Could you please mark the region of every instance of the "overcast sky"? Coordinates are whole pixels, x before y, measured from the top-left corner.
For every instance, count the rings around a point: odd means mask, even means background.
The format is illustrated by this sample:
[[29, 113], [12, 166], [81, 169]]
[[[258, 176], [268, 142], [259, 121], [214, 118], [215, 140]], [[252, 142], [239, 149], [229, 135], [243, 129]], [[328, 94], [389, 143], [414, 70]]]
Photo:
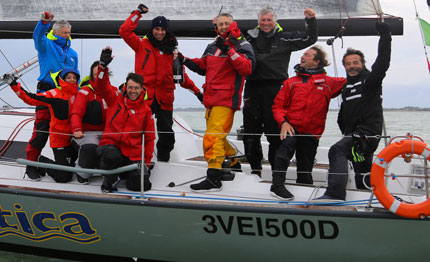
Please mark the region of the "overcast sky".
[[[429, 84], [430, 76], [427, 66], [424, 50], [412, 0], [381, 0], [382, 9], [385, 13], [403, 17], [404, 21], [404, 36], [393, 36], [391, 65], [384, 82], [384, 108], [395, 108], [409, 106], [430, 107], [430, 88]], [[110, 66], [114, 74], [111, 81], [116, 86], [123, 82], [127, 73], [134, 70], [134, 53], [121, 39], [85, 40], [74, 39], [71, 46], [79, 53], [81, 75], [88, 75], [91, 63], [99, 58], [101, 49], [107, 45], [112, 46], [115, 58]], [[344, 37], [343, 50], [339, 39], [335, 43], [335, 49], [336, 63], [333, 63], [333, 59], [331, 47], [327, 46], [324, 41], [319, 43], [330, 55], [331, 66], [326, 68], [329, 75], [334, 76], [334, 65], [337, 65], [339, 76], [346, 76], [341, 63], [341, 58], [347, 47], [351, 47], [362, 50], [366, 57], [368, 68], [372, 64], [376, 56], [378, 36], [373, 37]], [[0, 40], [0, 49], [15, 67], [37, 55], [32, 40]], [[179, 49], [184, 55], [192, 58], [201, 56], [206, 46], [211, 40], [195, 40], [179, 38]], [[175, 93], [175, 107], [202, 107], [195, 96], [185, 89], [178, 87]], [[30, 90], [34, 93], [39, 70], [36, 68], [24, 76], [24, 81]], [[24, 106], [7, 87], [1, 93], [0, 97], [14, 106]], [[425, 0], [416, 0], [419, 16], [430, 22], [430, 14]], [[292, 54], [290, 65], [290, 75], [294, 75], [292, 68], [299, 60], [304, 51], [298, 51]], [[0, 55], [0, 73], [2, 74], [10, 70], [10, 66], [2, 55]], [[200, 89], [204, 82], [204, 78], [193, 73], [188, 74]], [[332, 101], [331, 108], [338, 108], [338, 101]]]

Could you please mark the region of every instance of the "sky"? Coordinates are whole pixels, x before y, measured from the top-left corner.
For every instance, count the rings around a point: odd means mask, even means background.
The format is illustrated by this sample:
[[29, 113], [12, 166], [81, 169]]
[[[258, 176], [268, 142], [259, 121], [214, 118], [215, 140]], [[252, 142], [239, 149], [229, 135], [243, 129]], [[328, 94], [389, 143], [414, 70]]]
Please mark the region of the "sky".
[[[430, 77], [424, 52], [424, 48], [415, 12], [413, 0], [380, 0], [382, 9], [385, 13], [402, 17], [404, 21], [404, 36], [393, 36], [391, 64], [383, 83], [383, 93], [384, 97], [383, 104], [384, 108], [399, 108], [407, 106], [430, 107], [430, 88], [429, 84]], [[71, 46], [78, 52], [80, 61], [79, 69], [83, 77], [89, 74], [89, 68], [93, 61], [98, 60], [103, 47], [110, 45], [113, 49], [114, 59], [110, 66], [113, 75], [111, 79], [112, 84], [119, 85], [124, 81], [127, 73], [134, 71], [134, 52], [126, 45], [122, 39], [74, 39]], [[326, 69], [329, 76], [335, 76], [335, 66], [339, 76], [345, 76], [345, 72], [341, 62], [342, 57], [348, 47], [363, 50], [369, 68], [376, 58], [378, 38], [377, 36], [365, 37], [344, 37], [342, 49], [340, 40], [336, 40], [334, 46], [334, 54], [337, 59], [333, 59], [332, 48], [326, 45], [324, 40], [318, 43], [329, 53], [329, 60], [333, 63]], [[0, 50], [7, 58], [13, 66], [17, 66], [37, 55], [32, 40], [0, 40]], [[186, 56], [192, 58], [201, 56], [205, 48], [214, 39], [206, 39], [202, 40], [179, 38], [179, 50]], [[187, 90], [176, 86], [174, 108], [203, 107], [195, 96]], [[38, 67], [24, 75], [22, 80], [31, 92], [35, 92], [36, 80], [39, 74], [39, 70]], [[0, 97], [13, 106], [25, 106], [11, 91], [8, 86], [1, 91]], [[430, 22], [430, 12], [425, 0], [416, 0], [418, 12], [421, 18]], [[295, 64], [299, 63], [300, 57], [305, 50], [292, 53], [289, 74], [294, 75], [293, 68]], [[11, 68], [4, 56], [0, 53], [0, 75], [8, 72]], [[187, 70], [188, 74], [200, 89], [204, 82], [204, 78]], [[340, 102], [336, 99], [331, 102], [331, 109], [338, 108]]]

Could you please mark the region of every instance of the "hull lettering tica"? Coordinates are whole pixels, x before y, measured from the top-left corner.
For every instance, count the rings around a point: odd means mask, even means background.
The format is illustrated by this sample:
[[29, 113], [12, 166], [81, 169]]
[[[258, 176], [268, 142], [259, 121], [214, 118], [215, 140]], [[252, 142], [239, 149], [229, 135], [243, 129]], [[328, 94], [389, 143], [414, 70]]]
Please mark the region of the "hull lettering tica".
[[15, 203], [13, 207], [15, 210], [5, 210], [0, 205], [0, 237], [13, 236], [19, 237], [36, 242], [40, 242], [60, 238], [83, 244], [88, 244], [96, 242], [101, 239], [97, 232], [92, 226], [89, 218], [84, 214], [76, 212], [66, 212], [56, 215], [58, 214], [52, 212], [42, 211], [30, 214], [25, 210], [21, 204]]

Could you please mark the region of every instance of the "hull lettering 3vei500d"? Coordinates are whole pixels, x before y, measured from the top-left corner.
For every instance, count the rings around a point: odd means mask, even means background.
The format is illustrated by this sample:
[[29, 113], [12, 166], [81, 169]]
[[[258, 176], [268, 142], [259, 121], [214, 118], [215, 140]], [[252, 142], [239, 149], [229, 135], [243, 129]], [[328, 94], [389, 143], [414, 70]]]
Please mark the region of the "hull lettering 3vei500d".
[[207, 223], [203, 228], [206, 233], [213, 234], [238, 234], [244, 236], [251, 236], [262, 237], [266, 236], [273, 237], [281, 237], [292, 238], [301, 237], [305, 239], [313, 239], [317, 238], [322, 239], [335, 239], [339, 234], [339, 230], [338, 226], [335, 222], [327, 220], [319, 220], [315, 221], [307, 220], [303, 220], [297, 221], [293, 219], [265, 218], [260, 217], [236, 216], [204, 215], [201, 219]]

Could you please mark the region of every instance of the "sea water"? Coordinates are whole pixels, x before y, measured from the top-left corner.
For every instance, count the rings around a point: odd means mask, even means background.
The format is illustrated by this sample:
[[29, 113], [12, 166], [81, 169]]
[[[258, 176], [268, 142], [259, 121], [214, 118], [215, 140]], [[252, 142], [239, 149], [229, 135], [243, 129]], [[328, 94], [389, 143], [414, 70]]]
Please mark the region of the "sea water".
[[[387, 136], [393, 137], [398, 136], [403, 136], [409, 133], [420, 137], [430, 144], [430, 111], [415, 111], [393, 110], [386, 110], [384, 113], [385, 126]], [[324, 147], [329, 147], [342, 138], [342, 135], [337, 123], [338, 110], [330, 110], [327, 115], [325, 130], [318, 145]], [[182, 111], [178, 110], [174, 113], [183, 118], [192, 128], [196, 133], [204, 132], [206, 125], [205, 127], [204, 111]], [[231, 132], [235, 134], [243, 123], [243, 118], [242, 111], [238, 111], [235, 113], [233, 126]], [[380, 150], [385, 146], [385, 142], [382, 138], [378, 150]], [[262, 140], [265, 140], [264, 135]]]
[[[397, 136], [402, 136], [408, 133], [419, 136], [427, 142], [430, 143], [430, 122], [430, 111], [413, 111], [391, 110], [385, 110], [384, 115], [387, 135], [392, 137]], [[337, 124], [338, 111], [329, 111], [327, 117], [326, 125], [324, 133], [320, 140], [320, 146], [329, 147], [342, 137]], [[31, 255], [20, 254], [8, 252], [0, 252], [0, 262], [41, 262], [43, 261], [54, 262], [71, 261], [67, 260], [41, 257]], [[184, 111], [176, 110], [174, 113], [184, 119], [191, 127], [196, 132], [204, 132], [205, 126], [204, 111]], [[236, 111], [232, 131], [234, 134], [243, 123], [242, 111]], [[384, 147], [384, 142], [382, 139], [378, 151]]]

